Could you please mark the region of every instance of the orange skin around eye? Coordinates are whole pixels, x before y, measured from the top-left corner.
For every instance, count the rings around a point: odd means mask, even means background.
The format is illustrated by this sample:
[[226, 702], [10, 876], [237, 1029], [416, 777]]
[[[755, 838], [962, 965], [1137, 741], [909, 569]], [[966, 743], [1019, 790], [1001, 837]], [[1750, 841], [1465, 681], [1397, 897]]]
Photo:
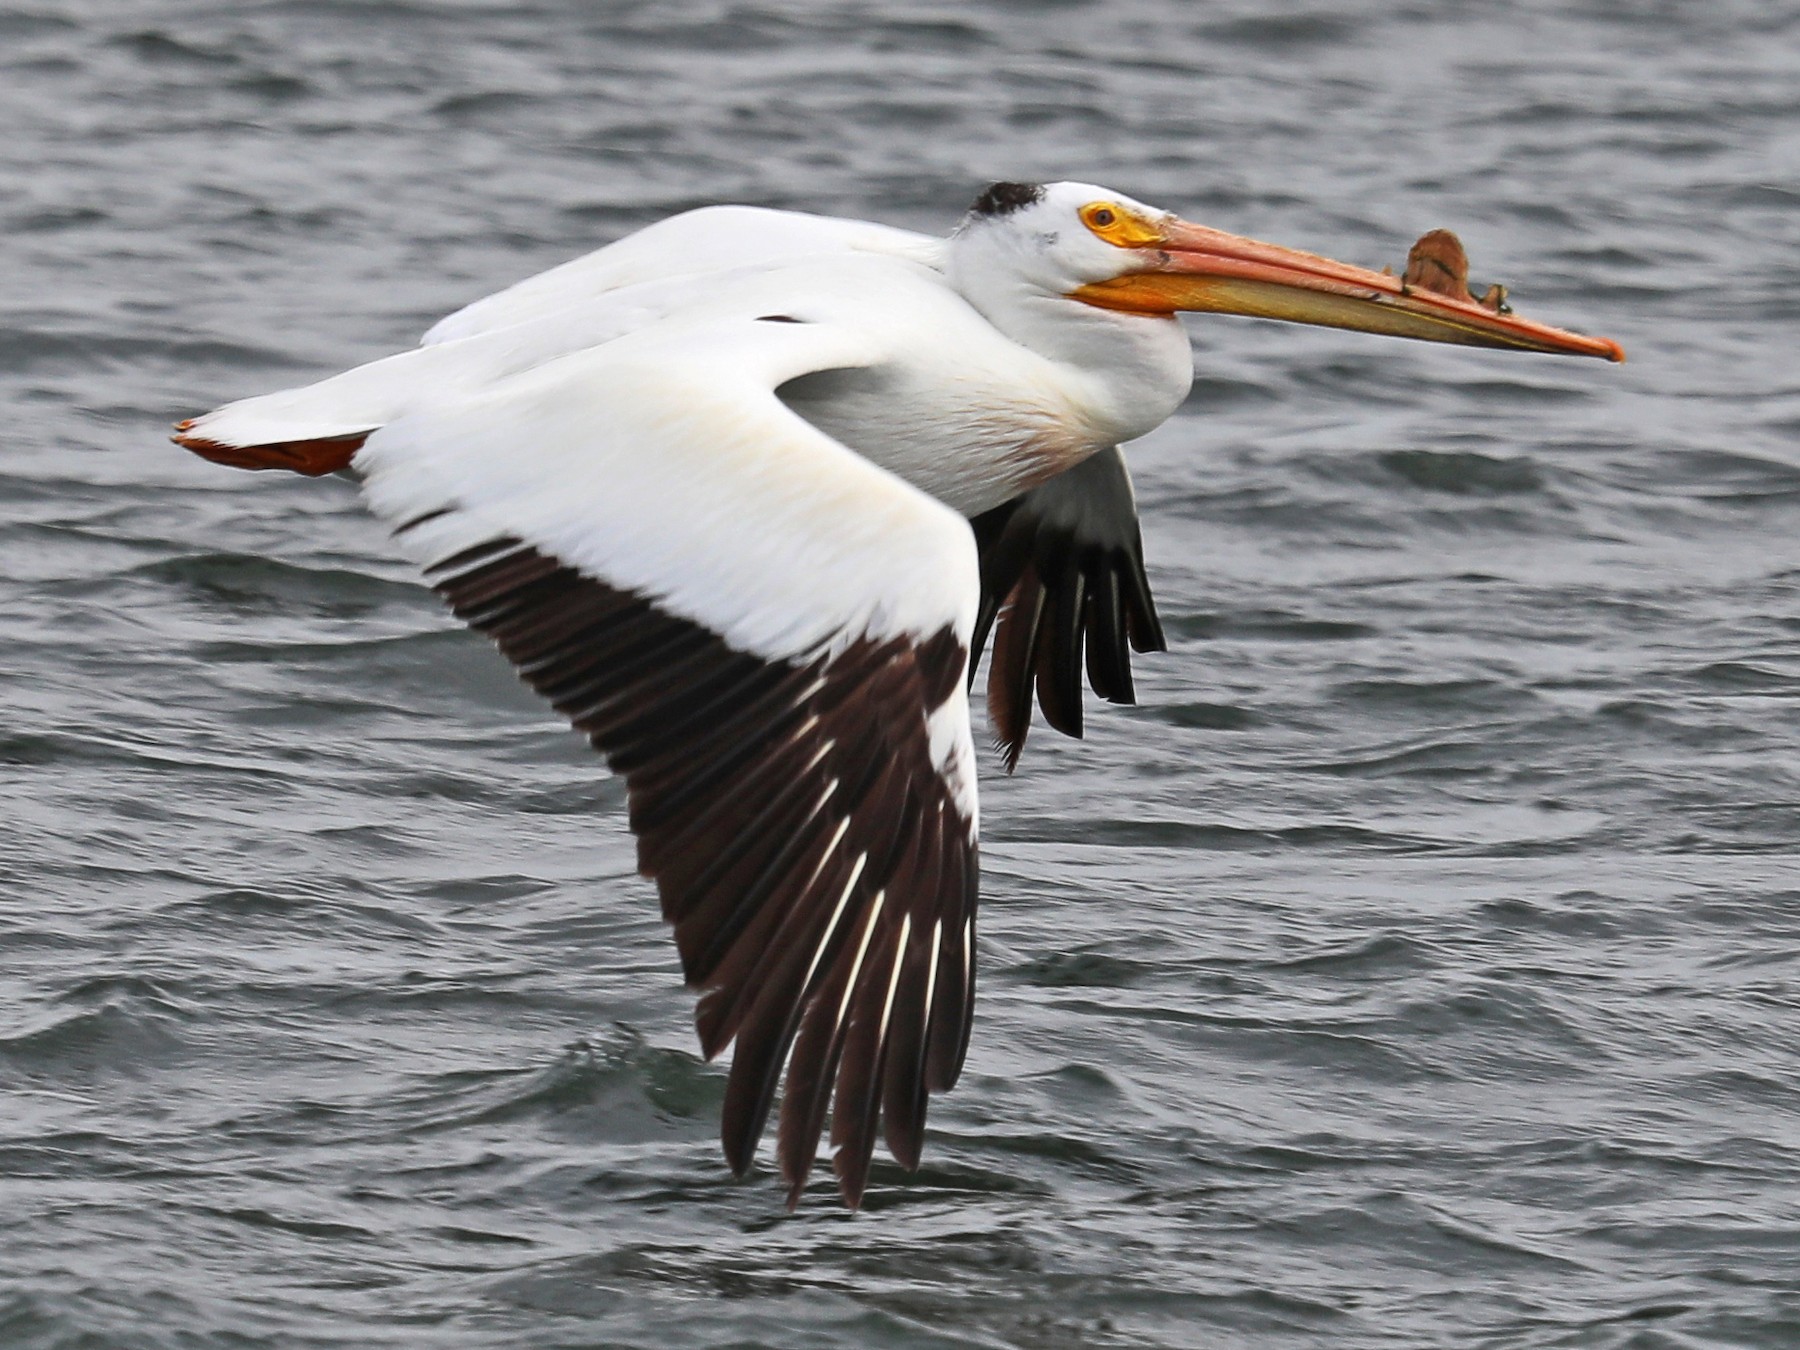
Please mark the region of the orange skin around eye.
[[1161, 223], [1148, 220], [1112, 202], [1097, 202], [1082, 208], [1080, 217], [1089, 230], [1104, 241], [1117, 247], [1129, 249], [1156, 247], [1161, 240], [1163, 232]]

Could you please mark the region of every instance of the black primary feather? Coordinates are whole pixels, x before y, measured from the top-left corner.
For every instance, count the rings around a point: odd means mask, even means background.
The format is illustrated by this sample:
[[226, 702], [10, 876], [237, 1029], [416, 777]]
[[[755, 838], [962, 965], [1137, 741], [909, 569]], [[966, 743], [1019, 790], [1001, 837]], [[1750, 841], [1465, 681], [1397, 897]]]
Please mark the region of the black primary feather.
[[1143, 652], [1167, 650], [1146, 575], [1134, 494], [1122, 454], [1116, 447], [1099, 452], [1053, 479], [971, 520], [980, 553], [981, 601], [972, 641], [971, 675], [992, 630], [995, 644], [989, 672], [989, 715], [1009, 772], [1016, 764], [1029, 727], [1033, 683], [1047, 723], [1074, 738], [1082, 735], [1081, 679], [1084, 667], [1093, 690], [1108, 702], [1135, 703], [1128, 648]]

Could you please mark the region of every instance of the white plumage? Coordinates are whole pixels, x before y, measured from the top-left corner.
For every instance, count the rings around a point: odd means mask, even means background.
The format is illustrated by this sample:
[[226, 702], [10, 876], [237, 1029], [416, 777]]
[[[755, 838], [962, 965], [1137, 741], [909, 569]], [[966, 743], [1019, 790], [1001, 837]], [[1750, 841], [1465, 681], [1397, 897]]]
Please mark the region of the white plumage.
[[1475, 345], [1620, 358], [1615, 345], [1526, 322], [1466, 295], [1207, 230], [1091, 184], [994, 184], [948, 241], [855, 221], [735, 206], [691, 211], [466, 307], [434, 326], [421, 346], [299, 389], [242, 400], [180, 425], [179, 443], [238, 467], [358, 471], [370, 503], [460, 616], [491, 636], [527, 680], [589, 736], [628, 785], [641, 869], [656, 880], [690, 983], [702, 992], [698, 1024], [708, 1056], [736, 1041], [722, 1131], [733, 1167], [749, 1165], [786, 1063], [777, 1155], [796, 1201], [829, 1113], [839, 1186], [852, 1204], [862, 1196], [877, 1130], [906, 1167], [918, 1163], [927, 1095], [952, 1086], [967, 1046], [974, 974], [977, 800], [966, 674], [1004, 600], [989, 693], [1001, 740], [1017, 754], [1033, 682], [1051, 724], [1079, 734], [1083, 637], [1089, 681], [1108, 699], [1132, 700], [1126, 640], [1141, 651], [1162, 645], [1144, 579], [1130, 485], [1113, 447], [1158, 425], [1181, 403], [1193, 374], [1177, 310], [1243, 313]]
[[422, 338], [427, 345], [458, 339], [588, 304], [621, 289], [675, 278], [852, 252], [900, 258], [941, 269], [945, 242], [924, 235], [870, 222], [736, 205], [697, 208], [648, 226], [607, 247], [548, 270], [470, 304], [438, 321]]

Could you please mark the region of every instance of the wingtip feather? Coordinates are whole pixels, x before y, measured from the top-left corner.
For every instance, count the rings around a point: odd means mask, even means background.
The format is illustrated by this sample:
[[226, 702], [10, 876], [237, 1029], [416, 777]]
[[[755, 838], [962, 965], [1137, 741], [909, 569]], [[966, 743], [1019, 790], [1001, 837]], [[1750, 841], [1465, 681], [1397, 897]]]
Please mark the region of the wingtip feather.
[[273, 442], [253, 445], [237, 445], [190, 433], [198, 419], [188, 419], [178, 424], [171, 441], [209, 461], [248, 470], [285, 470], [312, 477], [322, 476], [347, 468], [369, 433], [343, 437]]

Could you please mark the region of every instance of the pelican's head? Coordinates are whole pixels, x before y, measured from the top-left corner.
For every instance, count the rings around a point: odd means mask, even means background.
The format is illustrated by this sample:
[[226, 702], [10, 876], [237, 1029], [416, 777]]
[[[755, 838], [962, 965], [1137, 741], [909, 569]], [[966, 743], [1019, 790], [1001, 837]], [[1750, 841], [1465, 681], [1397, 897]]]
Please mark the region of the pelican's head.
[[1499, 302], [1408, 283], [1406, 279], [1208, 228], [1092, 184], [1061, 182], [1047, 185], [995, 183], [979, 198], [950, 243], [952, 281], [984, 310], [1007, 289], [1016, 303], [1023, 292], [1044, 299], [1070, 299], [1108, 311], [1165, 318], [1184, 310], [1248, 315], [1458, 344], [1624, 360], [1618, 344], [1520, 319]]

